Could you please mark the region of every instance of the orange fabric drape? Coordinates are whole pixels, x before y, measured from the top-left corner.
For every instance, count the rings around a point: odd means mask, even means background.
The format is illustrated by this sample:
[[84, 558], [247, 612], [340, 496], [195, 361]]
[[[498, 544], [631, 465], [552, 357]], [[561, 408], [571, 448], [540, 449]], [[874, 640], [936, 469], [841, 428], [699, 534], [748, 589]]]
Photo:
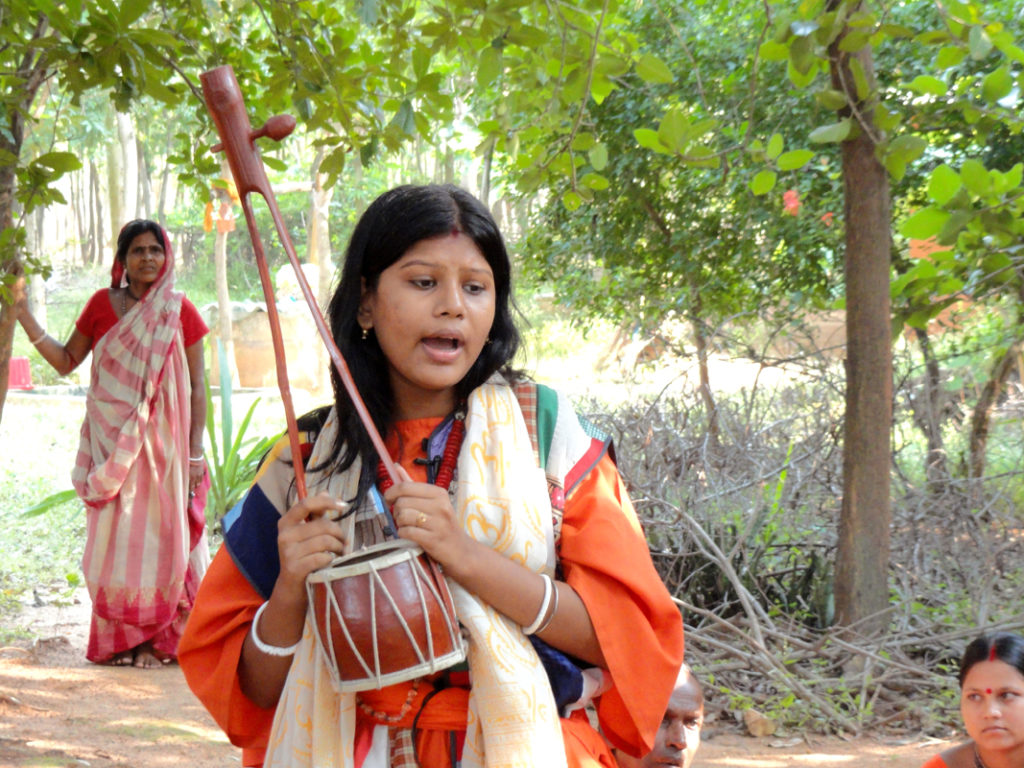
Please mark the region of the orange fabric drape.
[[[637, 520], [613, 461], [606, 455], [566, 500], [559, 553], [567, 582], [580, 594], [590, 613], [614, 683], [597, 705], [602, 729], [616, 747], [637, 754], [651, 750], [684, 651], [680, 616], [653, 566]], [[190, 685], [234, 744], [243, 747], [243, 766], [260, 765], [274, 711], [257, 708], [241, 692], [236, 671], [246, 631], [262, 599], [236, 567], [224, 547], [214, 559], [179, 650], [179, 660]], [[447, 730], [465, 726], [467, 691], [449, 688], [433, 697], [420, 718], [418, 747], [423, 766], [446, 765]], [[561, 721], [569, 768], [615, 768], [615, 762], [603, 737], [591, 728], [583, 711]], [[405, 683], [359, 695], [375, 710], [390, 714], [400, 712], [411, 684]], [[415, 445], [433, 427], [427, 422], [401, 431], [403, 445]], [[399, 725], [408, 727], [430, 687], [423, 683], [408, 715]], [[424, 468], [401, 455], [400, 463], [422, 480]]]

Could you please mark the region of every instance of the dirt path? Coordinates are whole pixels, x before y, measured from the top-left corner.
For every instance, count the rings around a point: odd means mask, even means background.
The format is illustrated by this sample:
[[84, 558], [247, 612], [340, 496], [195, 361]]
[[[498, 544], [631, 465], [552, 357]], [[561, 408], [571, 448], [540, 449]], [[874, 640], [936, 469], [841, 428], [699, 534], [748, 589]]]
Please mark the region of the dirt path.
[[919, 768], [930, 757], [955, 743], [931, 740], [923, 742], [894, 743], [863, 737], [848, 741], [815, 736], [760, 739], [729, 733], [703, 740], [693, 768], [710, 768], [714, 766], [731, 766], [737, 768], [862, 768]]
[[159, 768], [177, 766], [196, 768], [227, 768], [240, 766], [240, 752], [231, 745], [189, 690], [177, 665], [155, 670], [107, 667], [87, 663], [85, 657], [89, 611], [86, 593], [78, 591], [75, 605], [27, 607], [17, 623], [41, 639], [33, 643], [18, 643], [0, 650], [0, 767], [45, 766], [91, 766], [95, 768]]
[[[228, 768], [240, 766], [240, 752], [232, 747], [189, 690], [177, 665], [157, 670], [104, 667], [87, 663], [84, 658], [89, 612], [86, 594], [80, 590], [73, 605], [27, 606], [17, 624], [41, 639], [0, 649], [0, 768], [91, 766], [95, 768]], [[743, 736], [728, 726], [716, 725], [708, 729], [694, 768], [729, 766], [742, 768], [919, 768], [928, 757], [944, 748], [949, 742], [887, 743], [881, 739], [862, 738], [847, 742], [836, 738], [786, 736], [756, 739]]]

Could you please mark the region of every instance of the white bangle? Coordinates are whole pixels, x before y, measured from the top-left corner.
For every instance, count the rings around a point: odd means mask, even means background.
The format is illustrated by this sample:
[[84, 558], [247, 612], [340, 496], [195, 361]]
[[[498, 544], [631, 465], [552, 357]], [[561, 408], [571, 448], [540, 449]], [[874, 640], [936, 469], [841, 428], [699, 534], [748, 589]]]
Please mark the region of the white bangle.
[[36, 346], [47, 337], [47, 333], [44, 329], [40, 336], [35, 339], [36, 340], [29, 339], [30, 343], [34, 346]]
[[258, 635], [257, 626], [260, 618], [268, 603], [264, 602], [257, 611], [253, 620], [250, 633], [254, 643], [259, 650], [267, 655], [278, 657], [285, 657], [293, 655], [297, 650], [302, 640], [290, 646], [285, 647], [269, 645], [262, 641]]
[[541, 626], [535, 630], [534, 634], [539, 634], [548, 628], [552, 622], [558, 610], [559, 592], [557, 585], [557, 581], [553, 581], [553, 598], [550, 612]]
[[553, 585], [551, 578], [546, 573], [542, 573], [541, 576], [544, 580], [544, 595], [538, 612], [533, 622], [528, 626], [523, 629], [524, 634], [531, 635], [535, 633], [540, 626], [547, 614], [552, 595]]
[[193, 463], [200, 463], [204, 461], [204, 454], [201, 453], [199, 456], [195, 457], [190, 456], [189, 461]]

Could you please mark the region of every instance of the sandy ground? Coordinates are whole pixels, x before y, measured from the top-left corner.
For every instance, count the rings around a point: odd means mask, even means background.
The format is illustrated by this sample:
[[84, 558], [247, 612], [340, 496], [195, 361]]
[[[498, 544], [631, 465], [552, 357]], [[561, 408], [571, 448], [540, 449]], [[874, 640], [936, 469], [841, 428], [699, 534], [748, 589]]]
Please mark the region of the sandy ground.
[[150, 768], [184, 766], [199, 768], [227, 768], [240, 765], [240, 752], [231, 745], [188, 688], [178, 666], [151, 670], [93, 665], [85, 660], [89, 615], [88, 594], [79, 589], [73, 605], [26, 606], [18, 623], [39, 638], [0, 649], [0, 766], [92, 766], [98, 768]]
[[[87, 594], [79, 589], [71, 605], [27, 605], [17, 623], [37, 638], [0, 649], [0, 768], [35, 766], [92, 766], [96, 768], [163, 768], [188, 765], [192, 768], [227, 768], [240, 765], [240, 752], [231, 745], [190, 692], [177, 665], [155, 670], [96, 666], [84, 660], [89, 610]], [[708, 728], [697, 759], [696, 768], [718, 766], [742, 768], [854, 767], [859, 768], [918, 768], [930, 756], [949, 744], [941, 741], [902, 741], [861, 737], [853, 740], [789, 734], [760, 739], [744, 736], [732, 725], [716, 724]]]

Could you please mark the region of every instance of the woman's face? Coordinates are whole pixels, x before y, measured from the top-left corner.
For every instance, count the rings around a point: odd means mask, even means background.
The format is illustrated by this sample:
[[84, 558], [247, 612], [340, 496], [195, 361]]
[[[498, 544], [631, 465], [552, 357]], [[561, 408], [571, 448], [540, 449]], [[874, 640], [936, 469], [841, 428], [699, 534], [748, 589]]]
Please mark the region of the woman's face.
[[982, 753], [1011, 752], [1017, 751], [1024, 755], [1024, 678], [1018, 670], [1005, 662], [994, 660], [979, 662], [972, 666], [965, 677], [961, 693], [961, 711], [967, 732]]
[[486, 342], [495, 316], [496, 292], [492, 269], [474, 241], [462, 233], [418, 241], [381, 274], [375, 290], [364, 289], [359, 311], [359, 326], [373, 332], [388, 362], [390, 379], [397, 410], [394, 417], [404, 419], [447, 415], [455, 406], [455, 389], [477, 359]]
[[156, 281], [163, 267], [166, 258], [163, 243], [149, 230], [133, 238], [125, 254], [125, 272], [134, 291], [140, 295]]

